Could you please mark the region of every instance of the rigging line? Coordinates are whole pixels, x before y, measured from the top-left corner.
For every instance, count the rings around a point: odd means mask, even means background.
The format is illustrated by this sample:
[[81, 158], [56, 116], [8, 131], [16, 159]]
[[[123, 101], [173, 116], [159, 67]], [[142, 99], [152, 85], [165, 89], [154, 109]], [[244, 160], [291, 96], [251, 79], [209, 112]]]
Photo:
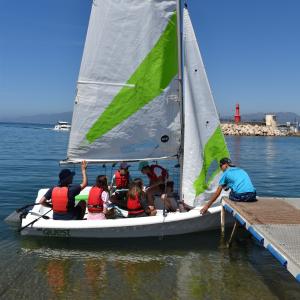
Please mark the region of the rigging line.
[[157, 144], [152, 150], [149, 154], [148, 152], [148, 157], [152, 156], [152, 155], [156, 150], [157, 149], [159, 148], [159, 144]]
[[104, 164], [103, 163], [102, 168], [104, 168], [105, 172], [105, 176], [107, 177], [107, 173], [106, 164]]
[[120, 83], [112, 82], [93, 81], [78, 81], [77, 84], [86, 84], [103, 85], [116, 86], [127, 87], [134, 88], [135, 86], [135, 84]]
[[183, 167], [184, 145], [184, 115], [183, 82], [183, 74], [182, 69], [183, 65], [182, 46], [182, 11], [181, 0], [177, 0], [176, 2], [177, 22], [177, 36], [178, 58], [178, 80], [179, 86], [178, 84], [179, 92], [179, 99], [181, 106], [180, 108], [181, 112], [181, 139], [180, 144], [181, 142], [180, 149], [179, 156], [181, 172], [180, 173], [180, 200], [182, 197], [183, 182], [182, 184], [183, 176], [182, 178], [183, 171]]
[[[165, 217], [167, 216], [166, 205], [166, 201], [168, 196], [167, 191], [167, 183], [168, 179], [166, 176], [164, 185], [164, 194], [165, 192], [163, 203], [163, 216]], [[168, 173], [168, 170], [167, 171]]]
[[162, 230], [160, 235], [159, 238], [161, 241], [164, 237], [164, 228], [163, 227], [167, 216], [167, 212], [166, 214], [164, 210], [163, 211], [163, 215], [162, 226]]
[[116, 163], [113, 163], [111, 167], [111, 171], [110, 176], [111, 184], [112, 182], [112, 180], [114, 168], [116, 165]]

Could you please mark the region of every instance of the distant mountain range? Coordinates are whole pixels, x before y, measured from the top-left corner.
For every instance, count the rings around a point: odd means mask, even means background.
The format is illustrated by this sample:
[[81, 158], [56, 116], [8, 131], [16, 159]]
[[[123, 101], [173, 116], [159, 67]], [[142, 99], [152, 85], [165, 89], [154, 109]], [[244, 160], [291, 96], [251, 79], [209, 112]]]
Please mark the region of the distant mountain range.
[[[267, 114], [271, 114], [276, 115], [278, 124], [284, 124], [287, 122], [300, 122], [300, 115], [297, 114], [292, 112], [279, 112], [267, 113], [260, 112], [256, 113], [246, 114], [241, 115], [241, 120], [244, 122], [264, 122], [265, 120], [265, 115]], [[221, 121], [231, 121], [235, 118], [232, 116], [228, 117], [221, 117]]]
[[[11, 118], [0, 117], [0, 122], [8, 122], [23, 123], [46, 124], [55, 124], [59, 121], [64, 121], [71, 122], [72, 118], [72, 112], [62, 112], [64, 113], [45, 114], [41, 114], [29, 116], [9, 117]], [[300, 115], [290, 112], [279, 112], [275, 113], [269, 113], [277, 116], [277, 122], [280, 124], [284, 124], [287, 122], [296, 122], [294, 121], [300, 122]], [[243, 122], [263, 122], [265, 118], [266, 113], [260, 112], [258, 113], [244, 114], [240, 116]], [[221, 121], [231, 121], [234, 119], [233, 116], [221, 116]]]
[[59, 121], [62, 121], [71, 122], [72, 118], [72, 112], [62, 112], [64, 113], [45, 114], [41, 114], [29, 116], [23, 116], [6, 118], [4, 117], [0, 118], [0, 122], [6, 122], [23, 123], [44, 124], [51, 124], [51, 125], [55, 124]]

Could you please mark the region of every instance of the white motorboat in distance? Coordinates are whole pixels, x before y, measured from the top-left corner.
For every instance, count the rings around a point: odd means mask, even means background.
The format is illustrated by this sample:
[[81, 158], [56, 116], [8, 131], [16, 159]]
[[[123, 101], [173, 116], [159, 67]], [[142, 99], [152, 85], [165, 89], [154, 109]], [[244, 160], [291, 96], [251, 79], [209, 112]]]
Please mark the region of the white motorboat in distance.
[[55, 125], [53, 129], [59, 131], [70, 131], [71, 129], [71, 124], [68, 122], [62, 121], [58, 121], [56, 125]]

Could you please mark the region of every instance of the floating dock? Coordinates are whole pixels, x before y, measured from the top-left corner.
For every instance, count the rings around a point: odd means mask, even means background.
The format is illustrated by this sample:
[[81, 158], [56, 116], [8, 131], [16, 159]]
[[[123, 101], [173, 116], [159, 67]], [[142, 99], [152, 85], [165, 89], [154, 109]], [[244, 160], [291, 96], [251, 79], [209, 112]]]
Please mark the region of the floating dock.
[[[237, 223], [246, 228], [258, 242], [260, 244], [270, 251], [273, 256], [300, 282], [300, 198], [275, 198], [259, 197], [257, 202], [236, 202], [232, 201], [227, 198], [222, 198], [222, 211], [221, 215], [222, 231], [224, 231], [225, 211], [232, 215], [236, 220], [235, 229]], [[233, 237], [234, 232], [231, 233]]]

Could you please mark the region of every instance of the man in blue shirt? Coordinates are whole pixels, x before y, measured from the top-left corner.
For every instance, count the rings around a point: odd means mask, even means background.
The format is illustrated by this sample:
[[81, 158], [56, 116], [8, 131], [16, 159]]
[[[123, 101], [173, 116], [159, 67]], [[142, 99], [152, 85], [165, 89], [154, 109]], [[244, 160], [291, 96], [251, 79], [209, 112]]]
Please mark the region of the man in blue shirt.
[[234, 166], [229, 158], [224, 158], [220, 160], [220, 167], [223, 172], [223, 174], [219, 182], [219, 185], [216, 191], [208, 203], [207, 202], [200, 211], [201, 215], [202, 214], [206, 213], [208, 209], [213, 203], [220, 195], [224, 187], [225, 190], [230, 189], [229, 199], [233, 201], [244, 202], [251, 202], [256, 201], [256, 191], [254, 187], [248, 174], [242, 169]]

